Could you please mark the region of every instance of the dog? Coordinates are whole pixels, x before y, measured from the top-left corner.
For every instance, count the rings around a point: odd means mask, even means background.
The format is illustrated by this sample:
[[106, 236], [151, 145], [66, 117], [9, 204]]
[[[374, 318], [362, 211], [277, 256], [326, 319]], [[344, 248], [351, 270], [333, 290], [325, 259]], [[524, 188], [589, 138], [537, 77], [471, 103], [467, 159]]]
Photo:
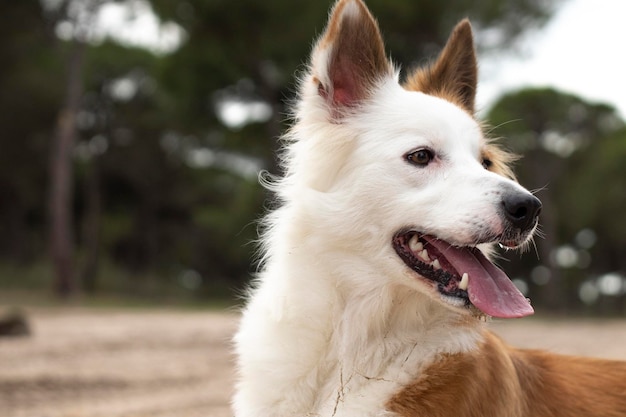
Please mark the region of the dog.
[[537, 226], [541, 202], [515, 181], [509, 168], [510, 155], [485, 137], [475, 115], [477, 65], [471, 25], [466, 19], [455, 27], [440, 55], [431, 65], [414, 71], [400, 84], [398, 70], [389, 62], [377, 23], [362, 0], [339, 0], [331, 11], [327, 27], [313, 48], [307, 72], [301, 77], [293, 124], [284, 137], [283, 176], [262, 180], [280, 202], [264, 219], [261, 230], [262, 260], [234, 340], [238, 374], [232, 405], [236, 417], [410, 416], [415, 417], [626, 417], [626, 363], [564, 356], [510, 347], [487, 329], [485, 317], [523, 317], [534, 313], [531, 304], [489, 259], [496, 244], [512, 249], [528, 244]]

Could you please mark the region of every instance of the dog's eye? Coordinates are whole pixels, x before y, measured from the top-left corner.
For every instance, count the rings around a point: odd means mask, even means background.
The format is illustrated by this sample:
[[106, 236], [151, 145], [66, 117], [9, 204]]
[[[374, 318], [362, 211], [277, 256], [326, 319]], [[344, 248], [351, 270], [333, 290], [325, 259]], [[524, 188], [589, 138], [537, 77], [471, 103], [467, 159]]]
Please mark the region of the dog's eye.
[[492, 167], [493, 163], [490, 159], [484, 158], [483, 158], [482, 162], [482, 166], [486, 169], [488, 170]]
[[433, 160], [434, 158], [433, 152], [428, 149], [419, 149], [406, 155], [406, 158], [409, 163], [420, 166], [425, 166]]

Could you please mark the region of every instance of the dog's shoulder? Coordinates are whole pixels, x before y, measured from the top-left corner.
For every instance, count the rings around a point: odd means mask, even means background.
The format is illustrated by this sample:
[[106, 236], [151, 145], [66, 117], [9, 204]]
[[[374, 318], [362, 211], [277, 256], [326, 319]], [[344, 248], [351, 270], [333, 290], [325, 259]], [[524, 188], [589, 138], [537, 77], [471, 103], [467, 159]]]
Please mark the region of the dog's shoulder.
[[524, 415], [533, 416], [546, 416], [575, 417], [579, 416], [626, 417], [626, 386], [624, 382], [626, 375], [626, 362], [603, 359], [555, 354], [539, 350], [511, 349], [510, 356], [514, 364], [516, 377], [524, 394], [527, 410]]
[[[451, 416], [476, 417], [481, 416], [516, 417], [522, 415], [523, 402], [519, 396], [520, 390], [519, 382], [516, 376], [516, 365], [509, 348], [502, 340], [491, 332], [485, 331], [483, 342], [476, 349], [466, 352], [441, 355], [421, 373], [420, 377], [394, 396], [388, 403], [388, 409], [402, 416], [416, 416], [447, 417]], [[506, 410], [507, 414], [503, 416], [502, 411]]]
[[554, 354], [549, 352], [514, 348], [509, 346], [493, 333], [485, 332], [484, 342], [472, 351], [441, 356], [421, 373], [419, 378], [405, 387], [388, 401], [388, 409], [403, 417], [427, 415], [431, 417], [574, 417], [585, 416], [626, 417], [626, 390], [623, 383], [626, 372], [626, 362]]

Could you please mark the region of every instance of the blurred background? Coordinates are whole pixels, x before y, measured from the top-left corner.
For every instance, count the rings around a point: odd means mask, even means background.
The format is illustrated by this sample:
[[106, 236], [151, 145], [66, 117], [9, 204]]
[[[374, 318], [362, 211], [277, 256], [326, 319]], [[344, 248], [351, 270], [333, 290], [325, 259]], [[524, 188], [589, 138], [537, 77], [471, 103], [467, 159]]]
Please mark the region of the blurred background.
[[[0, 294], [13, 303], [31, 296], [65, 300], [133, 300], [163, 303], [234, 304], [254, 271], [256, 224], [271, 198], [257, 182], [260, 169], [278, 173], [275, 156], [280, 133], [288, 124], [285, 105], [294, 97], [294, 75], [303, 70], [314, 37], [324, 28], [330, 1], [250, 0], [26, 0], [0, 3]], [[502, 137], [504, 146], [523, 156], [515, 166], [519, 180], [542, 200], [541, 235], [526, 253], [503, 252], [500, 264], [542, 312], [626, 316], [626, 90], [621, 40], [626, 38], [625, 26], [616, 20], [626, 12], [624, 2], [605, 0], [369, 0], [368, 4], [382, 27], [390, 56], [407, 70], [436, 56], [456, 21], [469, 15], [475, 29], [481, 66], [480, 117], [489, 122], [491, 136]]]

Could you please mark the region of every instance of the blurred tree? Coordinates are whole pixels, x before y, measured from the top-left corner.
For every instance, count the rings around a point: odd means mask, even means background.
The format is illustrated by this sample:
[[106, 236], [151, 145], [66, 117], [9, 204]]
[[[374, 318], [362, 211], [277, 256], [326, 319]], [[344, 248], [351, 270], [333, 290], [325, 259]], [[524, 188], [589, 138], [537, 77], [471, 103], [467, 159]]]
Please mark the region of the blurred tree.
[[[186, 29], [187, 41], [174, 53], [165, 57], [158, 78], [158, 84], [166, 95], [172, 144], [183, 138], [187, 145], [196, 148], [190, 152], [207, 151], [217, 157], [241, 160], [253, 170], [263, 167], [271, 172], [277, 172], [275, 156], [279, 146], [276, 141], [284, 128], [286, 106], [294, 97], [294, 74], [307, 59], [313, 39], [322, 28], [331, 2], [299, 2], [276, 0], [262, 2], [247, 0], [238, 1], [212, 0], [183, 1], [153, 0], [152, 4], [160, 18], [175, 21]], [[556, 2], [531, 0], [517, 2], [515, 6], [498, 1], [476, 3], [462, 0], [452, 2], [399, 0], [389, 1], [372, 0], [367, 3], [378, 18], [393, 57], [404, 64], [414, 65], [433, 56], [443, 44], [455, 22], [467, 15], [471, 16], [479, 34], [490, 39], [490, 47], [509, 46], [524, 29], [539, 26], [548, 19]], [[241, 267], [241, 259], [249, 259], [250, 249], [241, 250], [234, 246], [254, 238], [254, 229], [249, 227], [239, 234], [237, 229], [253, 220], [260, 210], [263, 193], [258, 187], [245, 185], [252, 180], [249, 174], [235, 175], [231, 172], [219, 175], [219, 182], [228, 177], [233, 190], [242, 189], [251, 194], [247, 199], [257, 203], [246, 208], [236, 205], [239, 199], [232, 194], [213, 201], [210, 206], [197, 206], [195, 211], [200, 216], [202, 228], [213, 233], [219, 246], [208, 248], [225, 260], [224, 253], [232, 253], [233, 264], [239, 268], [228, 268], [223, 271], [244, 278], [248, 275]], [[235, 206], [242, 218], [216, 214], [231, 211]], [[222, 246], [222, 238], [232, 243]], [[216, 266], [231, 263], [215, 261]], [[214, 273], [224, 269], [212, 267]], [[229, 238], [235, 232], [236, 239]]]
[[69, 48], [66, 47], [64, 60], [66, 64], [65, 94], [57, 117], [56, 128], [52, 138], [50, 154], [49, 223], [49, 246], [55, 275], [54, 288], [60, 296], [69, 296], [76, 291], [74, 267], [74, 214], [73, 210], [74, 196], [73, 154], [77, 135], [76, 129], [83, 96], [84, 85], [83, 74], [85, 53], [97, 14], [106, 0], [84, 0], [80, 2], [67, 0], [49, 4], [48, 12], [49, 24], [55, 28], [62, 23], [68, 28]]
[[7, 2], [2, 3], [0, 17], [0, 53], [3, 63], [0, 67], [0, 87], [3, 93], [0, 97], [0, 125], [2, 129], [0, 141], [0, 232], [4, 238], [0, 240], [0, 253], [5, 257], [25, 262], [45, 250], [42, 229], [45, 224], [47, 164], [50, 149], [48, 140], [58, 112], [63, 90], [60, 82], [50, 82], [62, 78], [62, 66], [57, 58], [56, 39], [37, 1]]
[[[220, 122], [226, 138], [221, 145], [260, 157], [269, 170], [275, 170], [273, 156], [277, 147], [273, 142], [280, 134], [286, 110], [284, 105], [293, 97], [294, 87], [293, 73], [306, 61], [314, 37], [325, 25], [325, 17], [332, 2], [296, 2], [285, 0], [254, 1], [202, 0], [190, 1], [152, 0], [156, 12], [165, 19], [172, 19], [184, 27], [188, 34], [187, 42], [177, 51], [166, 59], [161, 78], [162, 85], [172, 96], [178, 113], [176, 118], [184, 129], [207, 130], [207, 121]], [[550, 17], [557, 1], [529, 0], [506, 2], [491, 0], [478, 3], [466, 0], [441, 1], [435, 0], [369, 0], [368, 5], [377, 17], [394, 60], [410, 67], [434, 56], [442, 46], [455, 23], [465, 16], [470, 16], [480, 37], [491, 47], [508, 47], [524, 30], [541, 25]], [[231, 138], [230, 132], [251, 121], [245, 119], [238, 123], [229, 119], [226, 110], [237, 104], [254, 121], [254, 114], [249, 105], [254, 103], [266, 105], [268, 110], [267, 121], [257, 134]]]
[[[563, 310], [579, 302], [577, 291], [584, 274], [565, 280], [563, 274], [563, 267], [556, 256], [560, 246], [571, 243], [577, 232], [584, 228], [590, 228], [597, 233], [606, 228], [601, 226], [603, 215], [596, 209], [605, 204], [613, 208], [623, 197], [623, 193], [604, 193], [593, 200], [588, 199], [593, 189], [603, 189], [592, 184], [604, 184], [601, 179], [608, 180], [608, 175], [622, 179], [624, 175], [624, 167], [618, 164], [604, 165], [609, 152], [614, 152], [613, 157], [624, 158], [626, 146], [616, 138], [623, 137], [623, 122], [612, 107], [604, 104], [591, 104], [573, 95], [546, 88], [542, 89], [526, 89], [506, 94], [493, 107], [487, 118], [495, 127], [493, 134], [497, 137], [502, 136], [507, 138], [506, 144], [525, 158], [516, 170], [521, 183], [534, 190], [543, 202], [541, 221], [542, 238], [536, 240], [537, 255], [549, 270], [549, 276], [538, 280], [542, 288], [538, 293], [541, 297], [541, 304], [555, 310]], [[621, 237], [619, 241], [612, 241], [616, 248], [623, 247], [626, 243]], [[521, 269], [527, 277], [533, 275], [527, 265]], [[607, 264], [596, 264], [606, 272]], [[590, 206], [596, 211], [591, 215]], [[610, 235], [603, 233], [603, 239]]]
[[[123, 237], [118, 227], [112, 226], [116, 238], [111, 240], [109, 231], [105, 230], [113, 219], [113, 224], [119, 223], [119, 218], [133, 213], [139, 204], [150, 207], [133, 221], [128, 222], [124, 233], [131, 233], [135, 224], [146, 224], [145, 233], [153, 233], [160, 228], [148, 221], [153, 217], [152, 206], [148, 206], [140, 196], [147, 196], [145, 200], [152, 201], [158, 195], [166, 191], [153, 173], [158, 172], [166, 176], [172, 174], [163, 164], [163, 158], [158, 139], [159, 132], [165, 129], [158, 106], [158, 96], [154, 94], [153, 81], [150, 74], [156, 71], [159, 58], [146, 50], [121, 46], [112, 42], [105, 42], [89, 49], [86, 59], [85, 78], [86, 93], [83, 97], [79, 130], [82, 139], [77, 149], [77, 156], [81, 166], [78, 179], [83, 186], [78, 193], [82, 198], [78, 209], [83, 218], [81, 239], [84, 250], [84, 264], [82, 270], [82, 280], [85, 290], [93, 292], [98, 288], [97, 275], [99, 255], [104, 242], [105, 255], [111, 256], [116, 251], [115, 247]], [[145, 254], [150, 252], [157, 242], [150, 236], [141, 239]], [[156, 254], [149, 258], [142, 258], [148, 263], [153, 262]], [[137, 266], [137, 261], [130, 262], [125, 266]], [[127, 259], [134, 258], [132, 249]], [[176, 181], [179, 177], [172, 175], [172, 181]]]
[[[185, 276], [186, 287], [210, 291], [211, 282], [238, 283], [248, 278], [255, 228], [251, 225], [262, 208], [265, 196], [255, 177], [261, 168], [275, 171], [275, 141], [284, 127], [285, 104], [293, 97], [293, 73], [306, 61], [313, 38], [325, 23], [329, 2], [190, 0], [43, 0], [3, 3], [0, 7], [0, 52], [4, 63], [0, 71], [0, 117], [4, 131], [0, 138], [0, 229], [7, 238], [0, 242], [0, 255], [5, 259], [39, 260], [45, 248], [45, 195], [60, 197], [63, 243], [51, 243], [51, 249], [65, 249], [61, 258], [66, 260], [74, 242], [78, 253], [70, 255], [71, 261], [81, 260], [82, 287], [93, 292], [106, 283], [96, 280], [100, 255], [136, 273], [155, 272], [169, 278]], [[473, 19], [481, 44], [491, 47], [507, 46], [525, 29], [545, 22], [557, 1], [525, 0], [511, 4], [495, 0], [478, 3], [462, 0], [451, 1], [369, 0], [368, 4], [378, 17], [395, 61], [414, 64], [434, 56], [456, 21], [467, 14]], [[79, 34], [95, 27], [89, 23], [98, 10], [111, 3], [125, 5], [128, 24], [153, 8], [163, 24], [175, 22], [184, 29], [183, 44], [173, 53], [156, 53], [113, 39]], [[66, 138], [58, 176], [48, 174], [46, 161], [55, 153], [52, 138]], [[65, 178], [57, 189], [66, 189], [65, 197], [44, 185], [55, 178]], [[66, 291], [74, 284], [59, 280], [57, 288]]]

